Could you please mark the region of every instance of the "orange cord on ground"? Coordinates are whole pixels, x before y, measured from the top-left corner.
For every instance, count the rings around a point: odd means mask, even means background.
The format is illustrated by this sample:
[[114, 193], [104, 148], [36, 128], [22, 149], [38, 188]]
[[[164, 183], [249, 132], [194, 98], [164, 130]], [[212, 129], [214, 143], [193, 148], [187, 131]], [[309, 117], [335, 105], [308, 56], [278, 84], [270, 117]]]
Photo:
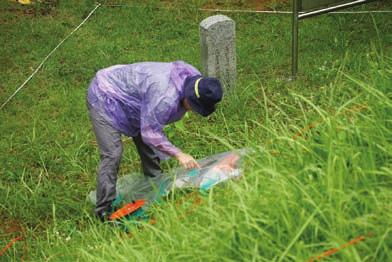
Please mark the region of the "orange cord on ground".
[[349, 241], [348, 243], [344, 244], [337, 248], [333, 248], [326, 251], [314, 258], [310, 258], [308, 262], [313, 262], [316, 260], [320, 260], [324, 258], [332, 255], [338, 252], [343, 249], [348, 247], [359, 243], [360, 242], [365, 240], [366, 239], [365, 236], [359, 236]]
[[302, 137], [305, 132], [319, 126], [322, 122], [321, 120], [317, 121], [316, 121], [306, 126], [294, 134], [292, 138], [294, 140], [299, 139], [297, 138]]
[[8, 219], [3, 218], [4, 223], [0, 226], [1, 231], [8, 235], [8, 234], [12, 234], [14, 237], [5, 247], [1, 249], [0, 253], [0, 257], [4, 255], [7, 251], [10, 248], [18, 241], [23, 241], [23, 254], [20, 259], [20, 261], [24, 261], [27, 259], [28, 255], [28, 246], [27, 242], [26, 231], [25, 229], [20, 222], [17, 221], [12, 219]]
[[[295, 140], [299, 138], [299, 137], [303, 137], [304, 133], [319, 126], [319, 125], [323, 123], [323, 121], [322, 120], [318, 120], [311, 123], [295, 133], [292, 137], [293, 140]], [[356, 104], [358, 105], [354, 105], [340, 113], [346, 116], [351, 116], [359, 113], [365, 109], [366, 109], [369, 107], [365, 104]], [[338, 114], [335, 115], [339, 115], [339, 112]]]
[[192, 203], [190, 207], [180, 216], [179, 220], [185, 219], [191, 214], [195, 212], [199, 206], [203, 203], [203, 199], [202, 199], [197, 191], [194, 191], [189, 193], [177, 201], [176, 200], [175, 204], [177, 207], [185, 202], [185, 201], [190, 199], [193, 198], [191, 203]]
[[23, 239], [23, 237], [21, 236], [20, 236], [13, 238], [0, 252], [0, 256], [1, 256], [14, 244], [18, 241]]

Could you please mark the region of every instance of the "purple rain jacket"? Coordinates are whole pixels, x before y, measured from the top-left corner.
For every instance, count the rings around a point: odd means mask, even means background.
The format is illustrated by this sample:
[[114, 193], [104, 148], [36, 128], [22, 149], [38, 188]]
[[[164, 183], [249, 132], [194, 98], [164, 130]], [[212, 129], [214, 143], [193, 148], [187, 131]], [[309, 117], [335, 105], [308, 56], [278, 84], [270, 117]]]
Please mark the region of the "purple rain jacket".
[[179, 120], [183, 117], [186, 111], [181, 102], [184, 97], [184, 85], [185, 79], [189, 76], [201, 75], [199, 71], [191, 65], [181, 61], [177, 61], [172, 63], [154, 62], [146, 62], [124, 65], [117, 65], [107, 68], [98, 71], [89, 87], [87, 98], [88, 103], [116, 129], [127, 136], [134, 137], [141, 133], [142, 141], [152, 147], [161, 159], [167, 158], [167, 155], [173, 156], [181, 150], [172, 145], [163, 132], [163, 127], [168, 124]]

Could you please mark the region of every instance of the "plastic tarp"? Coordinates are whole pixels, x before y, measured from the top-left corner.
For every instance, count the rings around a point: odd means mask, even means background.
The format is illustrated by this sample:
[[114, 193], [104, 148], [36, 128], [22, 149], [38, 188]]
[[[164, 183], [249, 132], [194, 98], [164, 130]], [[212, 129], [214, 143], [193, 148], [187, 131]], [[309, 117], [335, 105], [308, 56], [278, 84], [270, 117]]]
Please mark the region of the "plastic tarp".
[[[178, 189], [194, 188], [204, 192], [219, 184], [228, 180], [240, 177], [242, 175], [241, 160], [244, 155], [246, 150], [237, 150], [218, 154], [199, 160], [200, 169], [187, 170], [180, 168], [174, 169], [171, 173], [162, 175], [154, 178], [147, 177], [141, 174], [134, 174], [123, 176], [118, 179], [116, 187], [117, 195], [117, 201], [123, 201], [128, 202], [140, 199], [144, 199], [150, 204], [160, 198], [167, 195], [171, 190]], [[96, 190], [89, 193], [89, 200], [95, 205], [96, 201]]]

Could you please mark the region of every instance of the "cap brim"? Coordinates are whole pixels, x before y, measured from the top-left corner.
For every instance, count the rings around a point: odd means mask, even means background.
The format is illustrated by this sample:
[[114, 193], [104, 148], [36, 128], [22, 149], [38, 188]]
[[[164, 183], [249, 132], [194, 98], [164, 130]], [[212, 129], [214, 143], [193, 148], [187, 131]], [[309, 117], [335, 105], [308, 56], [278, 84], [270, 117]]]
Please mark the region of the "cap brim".
[[192, 109], [192, 110], [205, 117], [211, 114], [215, 111], [215, 106], [210, 107], [206, 107], [201, 104], [197, 99], [198, 98], [194, 99], [192, 97], [188, 97], [188, 100], [190, 105]]

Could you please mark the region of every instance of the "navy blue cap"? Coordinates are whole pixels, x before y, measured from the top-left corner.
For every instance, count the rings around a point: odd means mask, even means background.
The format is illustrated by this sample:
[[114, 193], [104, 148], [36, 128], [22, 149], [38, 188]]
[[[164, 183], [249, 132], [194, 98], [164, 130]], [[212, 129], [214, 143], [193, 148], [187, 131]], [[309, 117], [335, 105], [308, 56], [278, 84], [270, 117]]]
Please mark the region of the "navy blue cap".
[[207, 116], [215, 111], [215, 105], [222, 100], [223, 92], [221, 84], [219, 80], [215, 78], [204, 78], [199, 75], [195, 76], [189, 77], [185, 80], [185, 98], [187, 98], [192, 109], [196, 112], [203, 116]]

